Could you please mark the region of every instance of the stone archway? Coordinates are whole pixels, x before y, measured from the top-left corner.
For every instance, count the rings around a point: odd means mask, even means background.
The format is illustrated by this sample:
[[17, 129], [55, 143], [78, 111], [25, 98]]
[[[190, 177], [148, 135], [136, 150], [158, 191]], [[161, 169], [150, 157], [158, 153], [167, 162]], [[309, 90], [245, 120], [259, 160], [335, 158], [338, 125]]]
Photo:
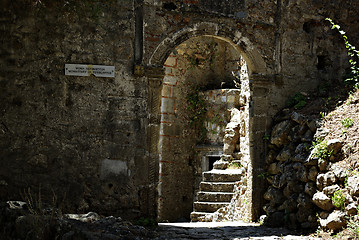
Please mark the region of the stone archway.
[[[148, 66], [160, 68], [166, 64], [166, 61], [176, 61], [170, 53], [182, 43], [192, 38], [199, 37], [210, 37], [224, 42], [235, 50], [240, 55], [245, 59], [248, 65], [250, 80], [255, 83], [252, 86], [255, 90], [257, 82], [261, 85], [265, 84], [269, 78], [266, 75], [266, 67], [263, 59], [253, 44], [245, 37], [238, 32], [233, 33], [227, 30], [221, 29], [217, 24], [211, 23], [202, 23], [181, 30], [163, 40], [154, 51], [148, 62]], [[182, 167], [172, 168], [167, 168], [161, 163], [176, 164], [174, 156], [167, 156], [171, 148], [174, 152], [176, 151], [174, 142], [179, 141], [176, 136], [180, 135], [181, 128], [175, 126], [169, 127], [162, 124], [155, 127], [160, 133], [153, 136], [151, 142], [158, 140], [159, 145], [157, 151], [159, 173], [157, 211], [159, 219], [173, 221], [183, 216], [178, 213], [189, 211], [181, 209], [192, 205], [192, 198], [187, 194], [174, 194], [180, 192], [181, 186], [186, 185], [189, 183], [178, 181], [194, 174], [187, 169], [185, 175], [178, 174], [178, 170]], [[263, 152], [264, 146], [254, 146], [254, 142], [258, 141], [266, 130], [266, 123], [263, 126], [257, 127], [256, 120], [252, 119], [248, 125], [249, 139], [249, 150], [250, 160], [254, 169], [250, 167], [251, 176], [260, 171], [261, 161], [260, 156], [254, 152], [260, 148]], [[163, 103], [174, 101], [171, 98], [171, 87], [168, 87], [171, 83], [165, 81], [162, 87], [162, 91], [161, 95], [168, 94], [166, 99], [157, 99], [156, 112], [152, 111], [150, 115], [155, 116], [163, 122], [170, 122], [163, 113], [167, 113], [176, 114], [174, 108], [170, 109], [174, 103]], [[249, 187], [251, 188], [252, 210], [252, 219], [256, 218], [256, 214], [260, 211], [261, 203], [261, 199], [254, 203], [254, 199], [261, 198], [261, 194], [260, 183], [254, 178], [249, 178]], [[181, 161], [185, 164], [191, 165], [191, 158], [184, 157]], [[185, 202], [186, 207], [182, 207], [178, 204], [178, 200]], [[253, 119], [253, 102], [249, 111]], [[162, 110], [161, 115], [160, 105], [165, 106], [169, 109]], [[165, 140], [160, 136], [165, 136], [172, 140]], [[163, 146], [167, 146], [166, 151], [163, 151]], [[195, 181], [191, 178], [188, 182]], [[252, 128], [256, 125], [256, 129]], [[188, 189], [184, 191], [188, 193]]]

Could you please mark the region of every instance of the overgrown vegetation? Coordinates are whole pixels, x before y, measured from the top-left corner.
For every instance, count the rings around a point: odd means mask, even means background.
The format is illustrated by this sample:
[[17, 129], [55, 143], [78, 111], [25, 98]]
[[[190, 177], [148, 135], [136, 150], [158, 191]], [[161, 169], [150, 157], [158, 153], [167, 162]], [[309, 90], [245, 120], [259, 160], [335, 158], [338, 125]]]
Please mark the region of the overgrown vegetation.
[[313, 156], [319, 158], [323, 159], [327, 159], [330, 158], [333, 153], [333, 150], [329, 150], [327, 146], [327, 140], [319, 139], [316, 141], [312, 142], [311, 150], [312, 148], [313, 150]]
[[353, 126], [353, 120], [351, 119], [346, 118], [342, 120], [341, 123], [345, 128], [349, 128]]
[[303, 108], [306, 104], [306, 97], [301, 93], [296, 93], [294, 96], [290, 97], [288, 101], [287, 102], [287, 106], [290, 107], [294, 107], [295, 109], [299, 109]]
[[340, 189], [336, 191], [335, 191], [332, 197], [332, 202], [334, 206], [342, 210], [344, 210], [344, 206], [346, 199], [346, 198], [341, 189]]

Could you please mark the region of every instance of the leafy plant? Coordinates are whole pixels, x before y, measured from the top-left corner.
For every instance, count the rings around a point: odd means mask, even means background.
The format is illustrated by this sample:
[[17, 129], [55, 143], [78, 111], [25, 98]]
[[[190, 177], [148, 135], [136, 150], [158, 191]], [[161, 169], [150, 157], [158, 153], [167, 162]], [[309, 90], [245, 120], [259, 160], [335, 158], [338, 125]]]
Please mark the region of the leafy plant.
[[228, 168], [229, 169], [240, 169], [242, 166], [240, 163], [236, 162], [231, 162]]
[[299, 109], [303, 108], [306, 104], [306, 97], [301, 93], [296, 93], [294, 96], [290, 97], [287, 103], [288, 106], [290, 107], [294, 107], [295, 109]]
[[346, 198], [343, 193], [341, 189], [336, 191], [335, 191], [332, 197], [332, 202], [334, 206], [341, 209], [342, 210], [344, 210], [344, 206]]
[[345, 128], [349, 128], [353, 126], [353, 120], [351, 119], [345, 118], [345, 119], [341, 121], [341, 123]]
[[312, 141], [312, 145], [311, 149], [313, 149], [313, 156], [319, 158], [326, 159], [330, 157], [333, 153], [333, 150], [329, 150], [327, 146], [327, 140], [318, 139], [317, 141], [313, 142]]
[[359, 67], [357, 63], [357, 62], [359, 58], [359, 52], [350, 42], [349, 44], [348, 38], [345, 31], [341, 30], [340, 31], [340, 26], [334, 23], [332, 19], [328, 18], [325, 19], [331, 23], [332, 29], [336, 29], [341, 35], [344, 40], [347, 51], [349, 58], [349, 62], [351, 66], [350, 69], [350, 73], [348, 77], [347, 77], [345, 81], [353, 84], [355, 88], [359, 88]]
[[323, 119], [326, 118], [327, 114], [326, 112], [320, 112], [320, 114]]
[[265, 134], [263, 137], [263, 140], [268, 141], [270, 140], [270, 135], [269, 134]]

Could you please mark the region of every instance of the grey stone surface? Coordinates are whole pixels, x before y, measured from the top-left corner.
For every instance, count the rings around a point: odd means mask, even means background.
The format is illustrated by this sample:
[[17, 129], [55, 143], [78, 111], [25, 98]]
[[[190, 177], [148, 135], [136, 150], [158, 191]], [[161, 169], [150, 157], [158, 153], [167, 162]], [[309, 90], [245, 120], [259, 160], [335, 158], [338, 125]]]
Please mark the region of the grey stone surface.
[[332, 203], [330, 198], [325, 194], [322, 192], [318, 192], [313, 195], [313, 199], [312, 199], [314, 204], [315, 204], [320, 208], [327, 211], [331, 210], [334, 207]]
[[281, 122], [274, 127], [272, 131], [271, 140], [271, 144], [273, 144], [279, 147], [289, 142], [288, 137], [289, 132], [292, 126], [292, 125], [291, 121], [287, 120], [282, 122]]

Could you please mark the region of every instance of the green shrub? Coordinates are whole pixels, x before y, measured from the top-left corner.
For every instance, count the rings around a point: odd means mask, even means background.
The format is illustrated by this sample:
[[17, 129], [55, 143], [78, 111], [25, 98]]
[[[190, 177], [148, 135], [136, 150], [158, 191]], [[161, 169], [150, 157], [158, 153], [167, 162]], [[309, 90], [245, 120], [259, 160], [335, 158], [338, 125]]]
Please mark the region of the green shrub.
[[318, 139], [317, 141], [313, 142], [312, 141], [312, 145], [311, 149], [313, 149], [313, 156], [318, 158], [327, 159], [332, 156], [333, 152], [333, 150], [329, 150], [327, 146], [327, 140]]
[[341, 123], [345, 128], [349, 128], [353, 126], [353, 120], [351, 119], [345, 118], [345, 119], [341, 121]]
[[345, 198], [344, 194], [343, 194], [341, 189], [334, 192], [334, 193], [332, 197], [332, 202], [334, 206], [341, 209], [342, 210], [344, 210], [344, 206], [346, 198]]
[[306, 98], [303, 94], [299, 93], [296, 93], [294, 96], [290, 97], [288, 101], [287, 102], [288, 107], [294, 107], [295, 109], [299, 109], [303, 108], [306, 104]]

